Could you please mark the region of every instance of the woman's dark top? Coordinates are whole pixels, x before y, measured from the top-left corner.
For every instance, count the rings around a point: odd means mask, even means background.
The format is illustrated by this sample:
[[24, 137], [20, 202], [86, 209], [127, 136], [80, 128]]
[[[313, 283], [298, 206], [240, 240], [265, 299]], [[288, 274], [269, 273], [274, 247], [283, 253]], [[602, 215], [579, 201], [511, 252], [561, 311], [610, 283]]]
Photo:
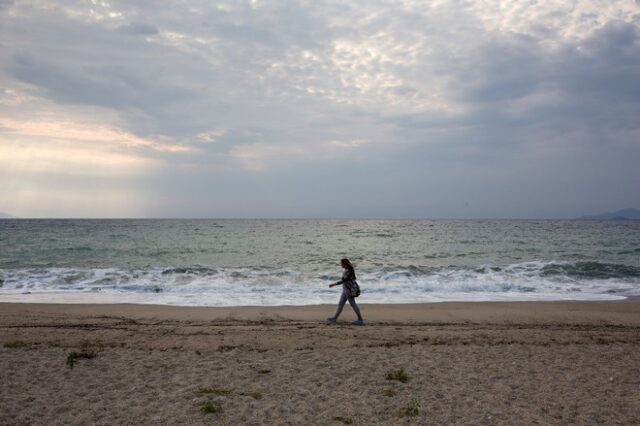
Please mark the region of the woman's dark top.
[[340, 282], [343, 287], [343, 291], [347, 296], [352, 297], [357, 297], [359, 294], [359, 290], [358, 285], [355, 278], [355, 274], [350, 268], [345, 268]]

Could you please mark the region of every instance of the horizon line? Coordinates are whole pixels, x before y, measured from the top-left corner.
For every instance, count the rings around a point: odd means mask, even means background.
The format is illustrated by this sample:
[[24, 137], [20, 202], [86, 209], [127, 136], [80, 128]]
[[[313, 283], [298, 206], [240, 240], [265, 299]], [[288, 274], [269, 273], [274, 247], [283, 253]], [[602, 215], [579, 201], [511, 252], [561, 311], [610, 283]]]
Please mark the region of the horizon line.
[[617, 221], [634, 220], [640, 220], [631, 218], [618, 218], [604, 219], [592, 217], [588, 214], [580, 217], [408, 217], [404, 218], [392, 217], [16, 217], [0, 217], [0, 220], [386, 220], [390, 221], [419, 220], [596, 220], [600, 221], [607, 220]]

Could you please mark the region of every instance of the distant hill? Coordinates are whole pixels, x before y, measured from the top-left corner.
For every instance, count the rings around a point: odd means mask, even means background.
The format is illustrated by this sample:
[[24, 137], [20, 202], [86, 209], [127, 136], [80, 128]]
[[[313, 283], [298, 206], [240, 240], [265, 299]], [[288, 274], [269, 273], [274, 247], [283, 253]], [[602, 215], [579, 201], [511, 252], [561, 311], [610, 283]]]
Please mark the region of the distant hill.
[[640, 220], [640, 209], [627, 208], [613, 212], [602, 213], [600, 214], [583, 216], [578, 219], [595, 220], [622, 220], [629, 219]]
[[3, 212], [0, 212], [0, 219], [9, 219], [16, 218], [16, 217]]

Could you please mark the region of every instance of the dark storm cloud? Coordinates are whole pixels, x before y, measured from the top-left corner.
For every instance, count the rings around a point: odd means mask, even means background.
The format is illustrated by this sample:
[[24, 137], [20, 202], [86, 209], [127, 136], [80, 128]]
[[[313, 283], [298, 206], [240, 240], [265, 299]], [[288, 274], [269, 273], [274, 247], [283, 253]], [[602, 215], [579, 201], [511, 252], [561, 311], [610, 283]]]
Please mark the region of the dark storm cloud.
[[0, 11], [1, 11], [10, 7], [14, 4], [14, 0], [0, 0]]
[[559, 72], [559, 80], [568, 91], [580, 97], [592, 96], [604, 101], [626, 102], [628, 101], [636, 103], [640, 98], [640, 32], [637, 25], [614, 21], [606, 25], [581, 45], [583, 52], [578, 51], [568, 52], [567, 57]]
[[38, 87], [46, 91], [47, 95], [59, 102], [86, 104], [101, 106], [117, 109], [136, 108], [145, 109], [151, 111], [159, 104], [179, 101], [185, 97], [193, 97], [195, 93], [176, 87], [171, 87], [165, 84], [160, 84], [151, 77], [151, 73], [144, 75], [128, 67], [123, 67], [116, 64], [89, 65], [79, 68], [75, 65], [62, 65], [47, 61], [43, 58], [26, 55], [17, 55], [12, 58], [8, 68], [11, 75], [18, 80]]
[[[636, 118], [640, 111], [640, 35], [637, 26], [620, 22], [611, 22], [578, 45], [568, 46], [553, 52], [542, 51], [532, 40], [521, 40], [506, 45], [502, 42], [494, 43], [484, 47], [474, 59], [479, 64], [470, 64], [467, 71], [459, 71], [453, 80], [460, 83], [457, 89], [451, 89], [469, 107], [466, 113], [449, 115], [427, 114], [410, 114], [387, 117], [391, 122], [408, 131], [423, 129], [449, 129], [481, 126], [498, 130], [507, 129], [518, 132], [526, 129], [530, 126], [557, 126], [571, 128], [577, 125], [637, 128]], [[536, 94], [542, 97], [538, 102], [535, 98]], [[545, 94], [553, 95], [545, 99]]]

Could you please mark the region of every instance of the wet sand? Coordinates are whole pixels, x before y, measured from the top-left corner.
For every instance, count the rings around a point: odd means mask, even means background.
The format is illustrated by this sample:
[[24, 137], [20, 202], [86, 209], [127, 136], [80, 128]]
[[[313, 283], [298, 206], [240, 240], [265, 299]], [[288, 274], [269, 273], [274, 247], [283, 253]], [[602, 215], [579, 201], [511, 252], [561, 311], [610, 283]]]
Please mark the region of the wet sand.
[[367, 325], [361, 328], [349, 325], [354, 315], [347, 306], [338, 326], [326, 326], [322, 320], [333, 313], [334, 306], [211, 308], [191, 308], [144, 305], [71, 305], [0, 303], [0, 424], [359, 424], [640, 424], [640, 300], [616, 302], [449, 303], [404, 305], [362, 305]]

